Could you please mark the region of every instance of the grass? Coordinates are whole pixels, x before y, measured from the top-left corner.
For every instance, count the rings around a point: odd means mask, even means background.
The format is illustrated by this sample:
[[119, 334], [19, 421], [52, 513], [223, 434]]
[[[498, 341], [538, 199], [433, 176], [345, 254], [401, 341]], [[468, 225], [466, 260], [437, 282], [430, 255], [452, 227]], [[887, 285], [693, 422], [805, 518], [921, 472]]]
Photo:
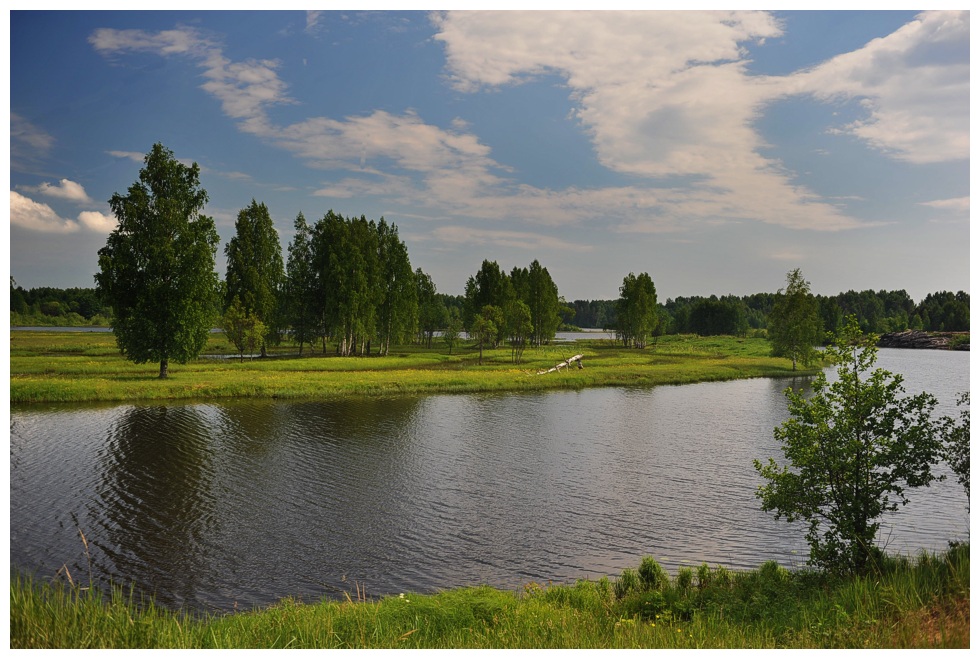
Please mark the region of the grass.
[[[341, 357], [319, 354], [296, 357], [297, 347], [286, 345], [271, 351], [276, 358], [251, 360], [199, 358], [184, 365], [171, 363], [169, 379], [158, 380], [158, 364], [133, 364], [120, 355], [112, 334], [46, 331], [11, 331], [10, 336], [10, 402], [17, 403], [188, 399], [241, 397], [322, 398], [367, 395], [525, 391], [562, 388], [575, 389], [598, 386], [644, 386], [757, 377], [795, 376], [788, 359], [769, 357], [769, 343], [758, 338], [674, 336], [660, 337], [656, 344], [641, 350], [625, 349], [612, 340], [595, 340], [527, 349], [522, 365], [511, 364], [509, 347], [484, 351], [484, 365], [478, 365], [477, 350], [464, 344], [449, 355], [445, 348], [396, 347], [389, 356]], [[583, 369], [574, 368], [539, 376], [535, 374], [575, 354], [584, 354]], [[232, 355], [236, 352], [221, 334], [212, 335], [205, 354]]]
[[753, 571], [734, 572], [721, 567], [680, 570], [675, 577], [648, 579], [653, 558], [645, 557], [639, 571], [627, 570], [616, 580], [603, 579], [564, 585], [527, 584], [521, 592], [506, 592], [484, 586], [451, 590], [429, 595], [405, 594], [370, 600], [359, 588], [355, 598], [306, 604], [288, 598], [266, 609], [230, 614], [193, 615], [185, 611], [169, 612], [116, 587], [109, 595], [60, 583], [38, 583], [16, 574], [11, 579], [10, 647], [16, 648], [969, 648], [969, 545], [959, 545], [940, 555], [924, 554], [915, 559], [890, 558], [876, 574], [846, 579], [808, 571], [788, 571], [770, 562]]

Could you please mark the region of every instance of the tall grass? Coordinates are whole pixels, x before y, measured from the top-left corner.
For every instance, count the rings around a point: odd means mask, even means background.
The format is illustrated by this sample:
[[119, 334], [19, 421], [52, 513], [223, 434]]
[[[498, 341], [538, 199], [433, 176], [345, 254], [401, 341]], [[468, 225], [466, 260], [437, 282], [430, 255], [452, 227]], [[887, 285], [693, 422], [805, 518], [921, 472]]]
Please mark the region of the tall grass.
[[[528, 349], [522, 364], [512, 364], [509, 347], [484, 351], [484, 365], [478, 365], [477, 350], [464, 347], [449, 356], [445, 350], [405, 346], [395, 348], [389, 356], [341, 357], [319, 353], [298, 358], [295, 346], [283, 345], [272, 351], [278, 358], [250, 360], [199, 358], [185, 365], [171, 364], [169, 379], [159, 381], [157, 364], [133, 364], [119, 354], [111, 333], [10, 332], [11, 403], [181, 399], [235, 397], [320, 398], [368, 395], [526, 391], [562, 388], [576, 389], [598, 386], [644, 386], [754, 377], [795, 375], [788, 360], [770, 357], [766, 340], [725, 337], [661, 337], [656, 345], [643, 350], [626, 349], [610, 341], [590, 341]], [[583, 368], [572, 368], [544, 375], [535, 374], [577, 353], [584, 355]], [[212, 335], [206, 353], [229, 355], [235, 351], [221, 335]]]
[[16, 574], [11, 579], [11, 648], [792, 648], [969, 648], [969, 546], [964, 544], [939, 555], [924, 554], [914, 560], [890, 558], [876, 574], [844, 579], [807, 571], [788, 571], [771, 562], [747, 573], [705, 566], [669, 577], [652, 558], [644, 558], [639, 570], [626, 570], [617, 580], [580, 581], [574, 584], [542, 586], [531, 582], [520, 592], [501, 591], [486, 586], [457, 589], [430, 595], [402, 594], [370, 601], [359, 588], [355, 598], [306, 604], [289, 599], [259, 611], [219, 615], [196, 615], [165, 611], [118, 588], [107, 594], [56, 583], [42, 584]]

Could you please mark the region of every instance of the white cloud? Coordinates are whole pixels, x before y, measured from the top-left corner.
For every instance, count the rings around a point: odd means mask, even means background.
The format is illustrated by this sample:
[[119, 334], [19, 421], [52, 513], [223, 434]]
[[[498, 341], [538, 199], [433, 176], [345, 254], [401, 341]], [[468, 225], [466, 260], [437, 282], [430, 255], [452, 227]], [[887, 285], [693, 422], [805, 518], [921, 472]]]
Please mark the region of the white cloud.
[[[559, 75], [567, 84], [578, 121], [591, 139], [600, 164], [636, 178], [629, 187], [551, 190], [520, 184], [462, 119], [454, 119], [448, 129], [428, 124], [414, 112], [395, 114], [380, 110], [347, 118], [313, 117], [287, 125], [273, 124], [267, 112], [274, 104], [293, 103], [278, 73], [279, 62], [267, 60], [228, 61], [219, 45], [187, 27], [163, 32], [99, 30], [89, 40], [106, 56], [131, 50], [188, 57], [203, 69], [203, 89], [219, 100], [226, 115], [237, 121], [240, 129], [290, 152], [316, 168], [345, 170], [348, 178], [322, 186], [314, 195], [346, 198], [361, 194], [384, 195], [394, 203], [420, 205], [441, 215], [493, 220], [508, 219], [553, 226], [588, 222], [625, 232], [676, 232], [694, 224], [753, 221], [800, 229], [834, 231], [866, 226], [800, 183], [779, 162], [759, 154], [765, 145], [753, 126], [767, 103], [791, 94], [818, 94], [819, 82], [846, 63], [845, 55], [802, 75], [780, 78], [747, 75], [744, 45], [780, 36], [783, 29], [771, 14], [758, 12], [467, 12], [435, 14], [436, 38], [444, 44], [451, 83], [464, 92], [522, 83], [545, 74]], [[893, 131], [905, 101], [896, 82], [874, 86], [874, 72], [901, 70], [875, 60], [873, 42], [852, 59], [866, 64], [867, 72], [853, 76], [851, 86], [838, 79], [820, 99], [867, 91], [873, 120], [841, 128], [921, 162], [948, 150], [959, 138], [934, 140], [933, 156], [923, 155], [923, 135], [949, 128], [938, 120], [898, 139]], [[930, 17], [932, 42], [921, 25], [888, 42], [908, 62], [928, 59], [919, 44], [948, 42]], [[940, 80], [960, 80], [956, 68], [926, 68]], [[959, 101], [964, 92], [956, 84], [950, 92]], [[900, 82], [909, 86], [918, 79], [907, 74]], [[938, 82], [921, 81], [934, 91], [941, 91]], [[926, 95], [909, 93], [921, 104]]]
[[45, 157], [55, 143], [55, 138], [16, 113], [10, 112], [10, 152], [11, 170], [25, 170], [33, 167]]
[[35, 201], [14, 191], [10, 191], [10, 220], [12, 225], [35, 231], [50, 233], [70, 233], [79, 231], [79, 225], [74, 221], [61, 219], [50, 206]]
[[116, 218], [93, 211], [85, 211], [80, 213], [77, 220], [63, 219], [47, 204], [37, 202], [11, 189], [10, 194], [10, 219], [11, 225], [34, 231], [46, 233], [74, 233], [84, 229], [95, 232], [107, 233], [116, 227]]
[[952, 212], [965, 213], [969, 214], [970, 204], [970, 197], [960, 197], [958, 198], [936, 200], [925, 202], [921, 202], [921, 205]]
[[145, 154], [139, 152], [121, 151], [114, 150], [106, 152], [114, 157], [128, 159], [140, 163], [144, 162]]
[[835, 128], [840, 133], [851, 134], [898, 159], [914, 163], [929, 163], [961, 160], [969, 158], [970, 23], [968, 10], [967, 11], [926, 12], [890, 35], [871, 41], [864, 48], [840, 55], [812, 69], [788, 78], [785, 82], [787, 93], [807, 93], [824, 100], [857, 99], [867, 114], [866, 118]]
[[591, 246], [573, 243], [556, 237], [529, 232], [478, 229], [459, 226], [446, 226], [435, 230], [430, 234], [431, 238], [437, 241], [454, 245], [491, 245], [523, 249], [539, 252], [543, 250], [566, 252], [584, 252], [591, 251]]
[[285, 93], [285, 85], [275, 72], [279, 62], [251, 59], [241, 62], [232, 62], [224, 57], [218, 44], [192, 28], [181, 27], [155, 33], [138, 30], [118, 30], [107, 28], [96, 29], [88, 40], [97, 51], [106, 56], [127, 52], [151, 52], [162, 56], [179, 55], [190, 57], [204, 70], [203, 77], [207, 80], [201, 87], [218, 98], [225, 113], [232, 118], [242, 120], [244, 130], [261, 133], [266, 129], [264, 111], [266, 105], [293, 102]]
[[319, 28], [318, 25], [319, 20], [323, 12], [319, 11], [308, 10], [306, 13], [306, 24], [305, 31], [311, 34], [317, 32]]
[[58, 184], [54, 184], [45, 182], [37, 186], [19, 186], [22, 190], [47, 196], [67, 200], [81, 204], [92, 204], [92, 200], [85, 191], [83, 186], [77, 183], [67, 179], [61, 179]]
[[[657, 12], [452, 12], [434, 16], [438, 39], [445, 44], [449, 72], [456, 87], [464, 91], [519, 83], [548, 72], [566, 79], [577, 117], [591, 138], [599, 161], [608, 168], [650, 181], [648, 191], [638, 184], [630, 196], [659, 197], [660, 204], [642, 204], [656, 213], [636, 213], [619, 224], [623, 230], [659, 231], [694, 221], [726, 219], [754, 220], [796, 228], [826, 230], [852, 229], [860, 224], [800, 185], [775, 162], [758, 154], [764, 144], [752, 125], [765, 105], [778, 92], [771, 81], [746, 75], [742, 44], [779, 36], [782, 28], [769, 14], [752, 12]], [[691, 188], [663, 187], [663, 182], [683, 175], [697, 177], [702, 181]]]
[[79, 223], [90, 231], [107, 234], [114, 230], [117, 225], [117, 221], [115, 217], [111, 215], [106, 215], [100, 212], [94, 211], [84, 211], [79, 214], [78, 219]]

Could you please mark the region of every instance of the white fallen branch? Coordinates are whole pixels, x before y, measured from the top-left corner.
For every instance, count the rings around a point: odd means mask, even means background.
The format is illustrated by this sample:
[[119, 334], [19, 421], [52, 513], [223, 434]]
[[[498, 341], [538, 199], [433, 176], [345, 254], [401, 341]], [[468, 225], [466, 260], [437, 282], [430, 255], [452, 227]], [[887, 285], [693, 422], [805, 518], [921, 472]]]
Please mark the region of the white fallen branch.
[[561, 362], [555, 366], [547, 370], [540, 371], [536, 374], [539, 375], [559, 371], [563, 368], [567, 368], [573, 363], [577, 361], [581, 361], [584, 356], [580, 354], [572, 357], [565, 361]]

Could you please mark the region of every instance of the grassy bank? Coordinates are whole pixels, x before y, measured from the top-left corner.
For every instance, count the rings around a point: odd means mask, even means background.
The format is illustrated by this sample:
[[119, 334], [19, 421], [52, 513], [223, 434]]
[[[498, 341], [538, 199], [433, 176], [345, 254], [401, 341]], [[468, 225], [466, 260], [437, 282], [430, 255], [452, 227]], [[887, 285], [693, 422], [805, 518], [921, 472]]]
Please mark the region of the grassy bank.
[[194, 616], [166, 611], [146, 601], [138, 602], [117, 589], [110, 597], [60, 584], [40, 584], [16, 575], [11, 579], [11, 648], [680, 648], [969, 648], [969, 546], [958, 546], [939, 556], [923, 554], [916, 559], [890, 559], [882, 569], [869, 577], [835, 578], [807, 571], [789, 572], [771, 562], [752, 572], [733, 572], [720, 567], [682, 570], [671, 579], [650, 557], [615, 580], [582, 581], [572, 585], [527, 585], [522, 592], [506, 592], [487, 587], [463, 588], [430, 595], [407, 594], [370, 601], [360, 598], [304, 604], [289, 599], [264, 610], [222, 615]]
[[[135, 365], [121, 356], [110, 333], [12, 331], [10, 338], [11, 403], [185, 399], [233, 397], [326, 398], [338, 396], [513, 391], [612, 386], [675, 384], [754, 377], [794, 375], [789, 360], [769, 357], [769, 343], [757, 338], [670, 336], [643, 350], [624, 349], [611, 339], [528, 349], [520, 366], [511, 363], [509, 348], [485, 351], [481, 366], [475, 349], [464, 344], [449, 355], [445, 348], [396, 347], [389, 356], [341, 357], [319, 354], [297, 358], [295, 346], [283, 346], [275, 350], [276, 358], [251, 360], [200, 358], [185, 365], [171, 364], [169, 379], [159, 381], [157, 364]], [[576, 354], [584, 354], [583, 369], [574, 368], [539, 376], [534, 374]], [[221, 334], [212, 335], [206, 354], [232, 355], [234, 351]]]

